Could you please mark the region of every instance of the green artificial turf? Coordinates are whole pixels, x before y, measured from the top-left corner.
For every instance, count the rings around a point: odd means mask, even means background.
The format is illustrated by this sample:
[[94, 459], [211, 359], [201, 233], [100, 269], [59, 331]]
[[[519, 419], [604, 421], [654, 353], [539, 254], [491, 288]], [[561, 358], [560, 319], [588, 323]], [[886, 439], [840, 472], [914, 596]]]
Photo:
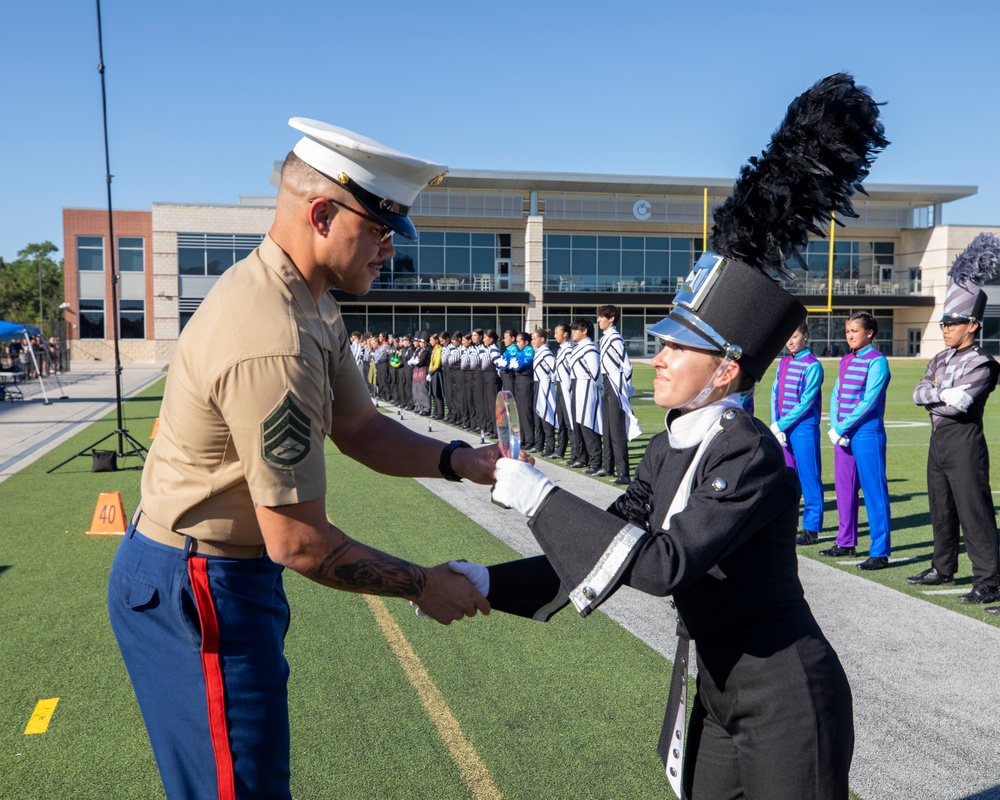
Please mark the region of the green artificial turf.
[[[4, 631], [0, 656], [0, 796], [8, 800], [47, 798], [159, 798], [163, 795], [137, 706], [108, 623], [105, 601], [107, 575], [118, 538], [85, 536], [100, 492], [121, 491], [127, 515], [138, 501], [139, 472], [89, 473], [90, 459], [76, 459], [50, 476], [44, 471], [114, 429], [111, 418], [95, 425], [0, 484], [5, 530], [0, 553], [0, 625]], [[567, 612], [545, 625], [497, 614], [445, 627], [417, 618], [406, 601], [385, 600], [502, 794], [509, 798], [611, 797], [658, 798], [669, 793], [655, 750], [670, 668], [658, 654], [598, 613], [586, 622]], [[332, 591], [289, 572], [285, 584], [294, 614], [288, 640], [294, 795], [298, 798], [465, 798], [471, 795], [361, 596]], [[328, 447], [329, 514], [344, 530], [369, 543], [427, 565], [470, 554], [487, 562], [511, 559], [516, 554], [414, 481], [378, 476]], [[128, 430], [141, 441], [147, 441], [163, 387], [159, 385], [127, 403]], [[23, 731], [38, 700], [55, 697], [60, 698], [46, 733], [25, 735]]]
[[[121, 491], [127, 515], [133, 511], [139, 495], [139, 472], [91, 473], [89, 458], [77, 458], [50, 476], [44, 472], [115, 428], [111, 415], [0, 484], [3, 535], [0, 539], [0, 797], [11, 800], [63, 798], [159, 798], [163, 795], [137, 706], [107, 620], [104, 588], [118, 538], [85, 536], [100, 492]], [[657, 653], [599, 613], [583, 621], [568, 609], [545, 625], [496, 614], [443, 627], [416, 617], [407, 603], [387, 598], [386, 603], [501, 793], [508, 798], [663, 798], [671, 794], [655, 752], [670, 667]], [[472, 796], [362, 597], [326, 589], [296, 574], [285, 573], [293, 617], [287, 643], [292, 741], [292, 787], [296, 798], [464, 798]], [[335, 523], [360, 540], [428, 566], [458, 556], [494, 563], [517, 555], [417, 482], [377, 475], [328, 447], [329, 512]], [[911, 403], [910, 394], [925, 363], [893, 359], [888, 404], [888, 474], [893, 516], [893, 558], [914, 560], [879, 572], [855, 574], [982, 620], [982, 608], [961, 606], [954, 595], [926, 595], [902, 579], [925, 568], [932, 547], [924, 476], [929, 429], [925, 412]], [[630, 445], [634, 466], [651, 436], [663, 429], [663, 411], [651, 403], [652, 369], [637, 364], [635, 409], [646, 433]], [[139, 441], [146, 442], [159, 406], [162, 383], [126, 403], [127, 427]], [[45, 734], [22, 733], [37, 701], [54, 696], [60, 700]], [[823, 439], [827, 542], [835, 535], [831, 446]], [[766, 375], [756, 399], [757, 415], [767, 421], [772, 372]], [[996, 400], [987, 405], [986, 430], [997, 431]], [[827, 359], [824, 408], [837, 364]], [[969, 585], [970, 569], [963, 554], [958, 585]], [[818, 546], [798, 550], [817, 559]]]

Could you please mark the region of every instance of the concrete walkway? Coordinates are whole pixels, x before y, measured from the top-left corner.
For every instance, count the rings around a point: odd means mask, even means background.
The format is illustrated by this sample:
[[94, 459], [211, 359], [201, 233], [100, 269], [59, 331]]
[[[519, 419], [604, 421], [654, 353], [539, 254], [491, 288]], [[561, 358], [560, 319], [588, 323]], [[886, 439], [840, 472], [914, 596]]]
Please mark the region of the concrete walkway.
[[[114, 365], [107, 362], [74, 362], [71, 372], [42, 379], [42, 385], [36, 380], [19, 383], [25, 400], [0, 402], [0, 482], [51, 450], [93, 422], [114, 410], [116, 398]], [[122, 393], [123, 399], [142, 391], [164, 375], [162, 363], [133, 363], [122, 366]], [[124, 428], [128, 430], [128, 407], [126, 403], [123, 407]], [[109, 440], [103, 449], [115, 449], [117, 442]]]
[[[864, 800], [1000, 800], [1000, 750], [995, 719], [1000, 707], [1000, 630], [982, 622], [886, 588], [861, 577], [853, 568], [832, 566], [804, 558], [798, 562], [807, 598], [823, 629], [839, 654], [853, 687], [857, 739], [850, 786]], [[115, 390], [113, 365], [95, 363], [74, 365], [71, 373], [60, 376], [67, 399], [62, 400], [54, 379], [45, 381], [51, 405], [44, 403], [37, 383], [24, 385], [25, 402], [0, 404], [0, 482], [114, 408]], [[527, 555], [541, 552], [520, 515], [491, 504], [487, 487], [439, 480], [421, 480], [430, 490], [459, 509], [518, 552]], [[675, 616], [666, 601], [626, 589], [620, 590], [601, 610], [667, 658], [673, 657]], [[553, 464], [540, 463], [540, 468], [559, 485], [603, 508], [620, 493], [616, 487]], [[122, 371], [123, 397], [133, 396], [163, 376], [162, 364], [127, 364]], [[445, 441], [458, 437], [477, 445], [480, 438], [404, 411], [401, 424]], [[668, 672], [665, 664], [663, 698], [665, 704]], [[463, 554], [474, 561], [476, 553]]]

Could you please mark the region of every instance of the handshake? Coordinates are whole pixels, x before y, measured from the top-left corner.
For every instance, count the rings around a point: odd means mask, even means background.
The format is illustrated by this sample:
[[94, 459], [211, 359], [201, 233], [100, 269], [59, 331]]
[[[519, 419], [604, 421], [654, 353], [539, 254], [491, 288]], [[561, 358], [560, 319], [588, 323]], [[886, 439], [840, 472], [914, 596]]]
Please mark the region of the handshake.
[[[463, 576], [471, 584], [473, 589], [485, 599], [489, 593], [490, 583], [489, 571], [487, 567], [462, 560], [452, 560], [429, 571], [429, 573], [439, 572], [446, 566], [453, 573]], [[437, 614], [423, 610], [418, 601], [410, 601], [411, 606], [415, 607], [417, 616], [433, 619], [448, 625], [451, 619], [446, 622]], [[476, 608], [485, 614], [489, 614], [489, 605], [487, 601], [485, 608], [476, 602]], [[465, 616], [475, 616], [475, 609], [470, 613], [466, 612]], [[444, 581], [451, 582], [447, 575], [443, 575]], [[427, 575], [430, 583], [431, 575]]]
[[[536, 513], [544, 500], [555, 487], [552, 481], [528, 462], [507, 458], [499, 458], [496, 463], [496, 480], [492, 492], [493, 502], [505, 508], [510, 508], [528, 517]], [[486, 598], [490, 590], [490, 575], [487, 567], [466, 561], [454, 560], [428, 570], [428, 589], [435, 580], [441, 581], [441, 586], [452, 584], [458, 576], [463, 576], [482, 597]], [[475, 616], [475, 610], [465, 604], [459, 614], [450, 609], [443, 612], [421, 596], [417, 601], [410, 601], [418, 616], [432, 618], [445, 624], [465, 616]], [[485, 609], [478, 601], [474, 606], [485, 613], [489, 612], [489, 604], [485, 602]], [[452, 586], [452, 590], [460, 594], [462, 587]], [[455, 574], [449, 575], [445, 570]]]

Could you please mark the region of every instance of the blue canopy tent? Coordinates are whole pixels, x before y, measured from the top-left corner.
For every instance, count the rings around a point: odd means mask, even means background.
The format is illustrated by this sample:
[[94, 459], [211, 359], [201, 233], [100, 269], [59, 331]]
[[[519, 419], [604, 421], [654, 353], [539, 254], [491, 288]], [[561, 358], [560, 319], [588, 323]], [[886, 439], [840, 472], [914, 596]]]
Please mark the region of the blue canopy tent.
[[37, 328], [27, 325], [0, 320], [0, 341], [31, 335], [40, 335], [41, 331]]
[[[16, 338], [27, 338], [32, 335], [40, 335], [41, 331], [37, 328], [23, 324], [10, 322], [4, 320], [0, 320], [0, 341]], [[26, 349], [34, 365], [39, 384], [41, 388], [44, 404], [48, 405], [52, 403], [48, 398], [46, 393], [44, 384], [41, 377], [41, 370], [37, 361], [33, 349], [28, 345]], [[13, 370], [15, 365], [11, 365]]]

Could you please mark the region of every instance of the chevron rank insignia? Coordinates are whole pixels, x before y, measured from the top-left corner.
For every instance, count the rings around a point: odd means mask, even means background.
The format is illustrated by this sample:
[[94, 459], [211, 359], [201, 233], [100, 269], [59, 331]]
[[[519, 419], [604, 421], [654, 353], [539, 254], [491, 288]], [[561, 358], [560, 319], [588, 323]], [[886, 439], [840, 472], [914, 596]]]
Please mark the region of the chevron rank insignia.
[[280, 467], [291, 467], [303, 461], [309, 452], [311, 444], [310, 430], [311, 420], [289, 391], [265, 420], [261, 422], [262, 445], [262, 455], [265, 460]]

